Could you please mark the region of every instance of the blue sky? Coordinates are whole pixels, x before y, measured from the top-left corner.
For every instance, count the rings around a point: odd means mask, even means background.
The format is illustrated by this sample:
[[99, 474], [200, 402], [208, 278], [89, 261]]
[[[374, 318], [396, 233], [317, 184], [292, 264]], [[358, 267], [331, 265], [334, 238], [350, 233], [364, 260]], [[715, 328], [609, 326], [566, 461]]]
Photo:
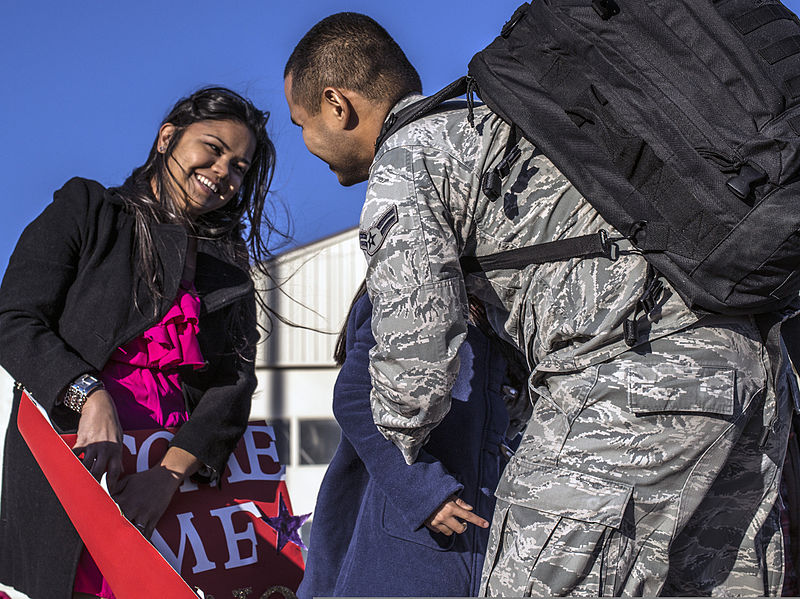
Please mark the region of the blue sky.
[[295, 44], [314, 23], [332, 13], [347, 10], [365, 13], [381, 22], [406, 51], [422, 77], [425, 91], [434, 91], [465, 73], [469, 57], [493, 39], [516, 7], [519, 0], [427, 0], [380, 1], [358, 0], [220, 0], [54, 1], [31, 0], [3, 3], [3, 35], [0, 39], [0, 79], [4, 84], [0, 99], [0, 150], [4, 187], [0, 200], [0, 271], [5, 267], [21, 230], [51, 201], [53, 192], [72, 176], [90, 177], [108, 185], [121, 183], [146, 157], [161, 119], [176, 100], [202, 85], [223, 84], [249, 96], [259, 107], [272, 113], [268, 128], [278, 151], [277, 168], [273, 187], [275, 203], [290, 210], [296, 242], [305, 243], [357, 225], [365, 184], [342, 189], [326, 165], [306, 151], [298, 129], [291, 124], [283, 93], [283, 67]]
[[[162, 117], [176, 100], [202, 85], [221, 84], [236, 89], [273, 114], [268, 127], [277, 148], [278, 162], [273, 189], [275, 202], [290, 212], [295, 243], [305, 243], [357, 225], [365, 184], [342, 189], [326, 165], [306, 152], [298, 130], [290, 122], [283, 94], [283, 66], [296, 42], [318, 19], [342, 10], [362, 12], [380, 21], [402, 46], [421, 74], [425, 92], [432, 92], [465, 73], [469, 58], [494, 38], [521, 0], [341, 0], [220, 0], [54, 1], [4, 2], [3, 35], [0, 39], [0, 80], [5, 91], [0, 94], [0, 156], [4, 182], [0, 203], [0, 267], [3, 271], [20, 231], [51, 201], [53, 191], [74, 175], [93, 178], [107, 185], [118, 184], [145, 159]], [[797, 13], [800, 0], [789, 0], [786, 4]]]

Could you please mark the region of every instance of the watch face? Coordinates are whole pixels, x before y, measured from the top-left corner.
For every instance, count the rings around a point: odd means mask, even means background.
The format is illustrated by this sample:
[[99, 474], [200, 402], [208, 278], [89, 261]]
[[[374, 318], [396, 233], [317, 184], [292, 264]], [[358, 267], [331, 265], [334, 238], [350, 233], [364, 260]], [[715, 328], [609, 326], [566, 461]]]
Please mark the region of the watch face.
[[84, 393], [88, 391], [91, 388], [100, 383], [99, 379], [93, 376], [88, 374], [84, 374], [76, 380], [74, 384]]
[[64, 400], [65, 405], [80, 414], [89, 394], [94, 390], [98, 388], [103, 388], [103, 382], [96, 377], [90, 374], [83, 374], [74, 381], [67, 390]]

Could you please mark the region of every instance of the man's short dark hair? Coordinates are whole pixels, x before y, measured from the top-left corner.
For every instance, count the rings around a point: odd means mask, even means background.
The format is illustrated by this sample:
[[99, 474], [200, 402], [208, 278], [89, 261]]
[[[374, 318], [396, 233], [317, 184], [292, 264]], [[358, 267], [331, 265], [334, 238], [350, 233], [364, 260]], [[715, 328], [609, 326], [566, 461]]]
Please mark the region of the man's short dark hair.
[[300, 105], [311, 114], [317, 114], [320, 110], [320, 98], [325, 87], [332, 86], [355, 91], [368, 99], [392, 105], [406, 95], [422, 90], [420, 78], [402, 50], [381, 25], [366, 15], [350, 12], [342, 12], [330, 16], [317, 23], [298, 43], [287, 62], [283, 77], [292, 76], [292, 100]]

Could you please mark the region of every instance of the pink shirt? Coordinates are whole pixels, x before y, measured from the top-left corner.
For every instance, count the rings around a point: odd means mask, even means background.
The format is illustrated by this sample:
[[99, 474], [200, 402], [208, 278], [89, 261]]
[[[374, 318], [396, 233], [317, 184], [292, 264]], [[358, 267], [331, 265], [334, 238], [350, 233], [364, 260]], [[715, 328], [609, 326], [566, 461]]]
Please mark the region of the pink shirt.
[[200, 301], [191, 283], [187, 288], [182, 285], [173, 306], [159, 323], [146, 331], [140, 336], [116, 350], [101, 373], [102, 380], [114, 400], [123, 430], [131, 430], [178, 426], [188, 419], [177, 366], [201, 367], [204, 363], [197, 338]]

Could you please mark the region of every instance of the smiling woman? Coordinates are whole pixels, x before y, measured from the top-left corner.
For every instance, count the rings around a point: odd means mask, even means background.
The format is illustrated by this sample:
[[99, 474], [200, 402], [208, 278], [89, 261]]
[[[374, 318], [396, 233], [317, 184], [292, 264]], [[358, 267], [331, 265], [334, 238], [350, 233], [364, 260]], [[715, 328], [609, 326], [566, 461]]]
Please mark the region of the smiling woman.
[[[209, 120], [191, 124], [183, 132], [169, 157], [168, 166], [172, 179], [169, 186], [171, 195], [177, 198], [185, 212], [194, 215], [207, 213], [223, 206], [236, 194], [251, 163], [256, 144], [255, 137], [248, 127], [239, 122], [230, 120], [214, 121]], [[171, 140], [179, 129], [169, 121], [160, 128], [158, 139], [158, 153], [165, 154]]]
[[[78, 432], [74, 450], [97, 479], [106, 473], [110, 491], [126, 517], [148, 537], [183, 480], [189, 477], [214, 484], [246, 426], [252, 393], [255, 388], [254, 359], [257, 334], [251, 264], [260, 267], [269, 254], [265, 236], [274, 229], [263, 215], [276, 154], [265, 129], [267, 116], [246, 99], [226, 88], [205, 88], [178, 102], [161, 124], [147, 160], [120, 187], [107, 189], [94, 181], [74, 178], [55, 194], [54, 200], [21, 235], [0, 288], [0, 364], [16, 379], [14, 405], [6, 441], [0, 520], [0, 580], [34, 597], [114, 597], [62, 508], [15, 426], [21, 391], [26, 388], [45, 409], [60, 433]], [[150, 469], [121, 478], [121, 430], [180, 427], [163, 459]]]

